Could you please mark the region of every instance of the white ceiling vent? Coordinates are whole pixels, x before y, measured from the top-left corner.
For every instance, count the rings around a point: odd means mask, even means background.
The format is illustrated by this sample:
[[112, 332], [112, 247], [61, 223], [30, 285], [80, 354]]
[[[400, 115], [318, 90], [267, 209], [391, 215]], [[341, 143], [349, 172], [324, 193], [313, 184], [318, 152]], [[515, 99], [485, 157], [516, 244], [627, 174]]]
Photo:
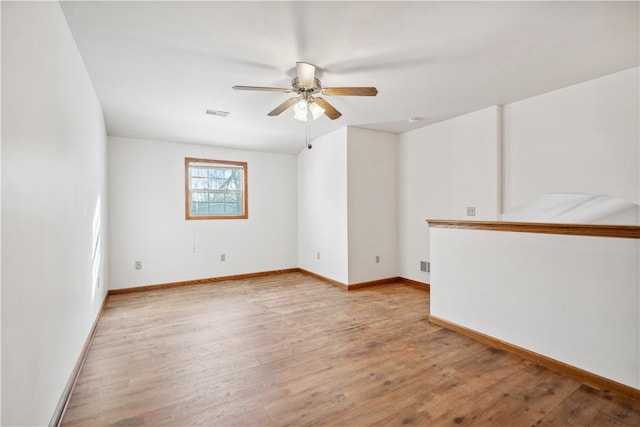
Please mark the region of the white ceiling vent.
[[205, 112], [205, 114], [210, 115], [222, 117], [225, 117], [231, 113], [223, 111], [218, 110], [206, 109]]

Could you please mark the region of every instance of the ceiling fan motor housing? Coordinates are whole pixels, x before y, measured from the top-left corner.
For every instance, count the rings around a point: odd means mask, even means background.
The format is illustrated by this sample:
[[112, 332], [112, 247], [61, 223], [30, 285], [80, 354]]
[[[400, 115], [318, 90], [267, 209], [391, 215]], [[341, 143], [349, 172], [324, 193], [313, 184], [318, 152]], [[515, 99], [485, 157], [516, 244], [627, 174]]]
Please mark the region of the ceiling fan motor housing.
[[312, 87], [308, 87], [299, 85], [299, 81], [298, 77], [293, 78], [293, 79], [291, 84], [294, 90], [298, 93], [319, 93], [321, 90], [321, 83], [319, 79], [315, 78], [314, 79], [314, 84]]

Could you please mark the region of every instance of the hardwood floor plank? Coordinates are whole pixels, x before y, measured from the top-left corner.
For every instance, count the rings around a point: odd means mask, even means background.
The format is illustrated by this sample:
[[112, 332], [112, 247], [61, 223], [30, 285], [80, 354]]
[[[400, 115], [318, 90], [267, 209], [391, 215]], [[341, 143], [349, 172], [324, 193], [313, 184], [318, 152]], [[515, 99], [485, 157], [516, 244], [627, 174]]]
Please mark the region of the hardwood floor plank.
[[429, 294], [406, 284], [398, 283], [346, 292], [309, 275], [293, 272], [277, 275], [115, 295], [110, 297], [62, 422], [63, 426], [206, 426], [407, 425], [473, 425], [492, 426], [515, 425], [640, 425], [640, 402], [582, 385], [578, 381], [428, 322]]
[[538, 424], [542, 426], [567, 426], [571, 425], [598, 426], [635, 426], [640, 425], [640, 407], [637, 402], [628, 398], [614, 395], [608, 392], [595, 389], [586, 385], [580, 385], [572, 394], [567, 397]]

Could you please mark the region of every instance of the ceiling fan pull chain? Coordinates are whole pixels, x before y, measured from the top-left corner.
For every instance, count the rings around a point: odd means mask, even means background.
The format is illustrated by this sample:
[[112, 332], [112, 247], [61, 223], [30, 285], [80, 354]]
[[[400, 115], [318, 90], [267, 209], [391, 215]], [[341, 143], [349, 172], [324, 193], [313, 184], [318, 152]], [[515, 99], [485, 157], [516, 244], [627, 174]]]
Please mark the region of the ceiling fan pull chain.
[[307, 119], [305, 124], [306, 128], [306, 145], [307, 149], [311, 149], [312, 148], [310, 131], [310, 126], [312, 119], [313, 121], [312, 114], [309, 103], [307, 103]]

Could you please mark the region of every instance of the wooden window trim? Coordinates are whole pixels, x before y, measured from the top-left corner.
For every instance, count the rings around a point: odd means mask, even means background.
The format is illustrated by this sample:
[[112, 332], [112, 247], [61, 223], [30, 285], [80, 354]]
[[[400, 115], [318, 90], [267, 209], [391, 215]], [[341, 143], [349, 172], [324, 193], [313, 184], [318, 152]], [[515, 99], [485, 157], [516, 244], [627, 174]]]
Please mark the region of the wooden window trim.
[[[185, 216], [186, 220], [213, 220], [236, 219], [248, 219], [248, 167], [247, 162], [243, 162], [211, 159], [191, 158], [187, 157], [185, 160]], [[242, 193], [243, 197], [242, 206], [243, 211], [242, 214], [236, 215], [191, 215], [191, 204], [190, 173], [189, 168], [191, 163], [206, 163], [238, 166], [243, 168], [243, 178]]]

